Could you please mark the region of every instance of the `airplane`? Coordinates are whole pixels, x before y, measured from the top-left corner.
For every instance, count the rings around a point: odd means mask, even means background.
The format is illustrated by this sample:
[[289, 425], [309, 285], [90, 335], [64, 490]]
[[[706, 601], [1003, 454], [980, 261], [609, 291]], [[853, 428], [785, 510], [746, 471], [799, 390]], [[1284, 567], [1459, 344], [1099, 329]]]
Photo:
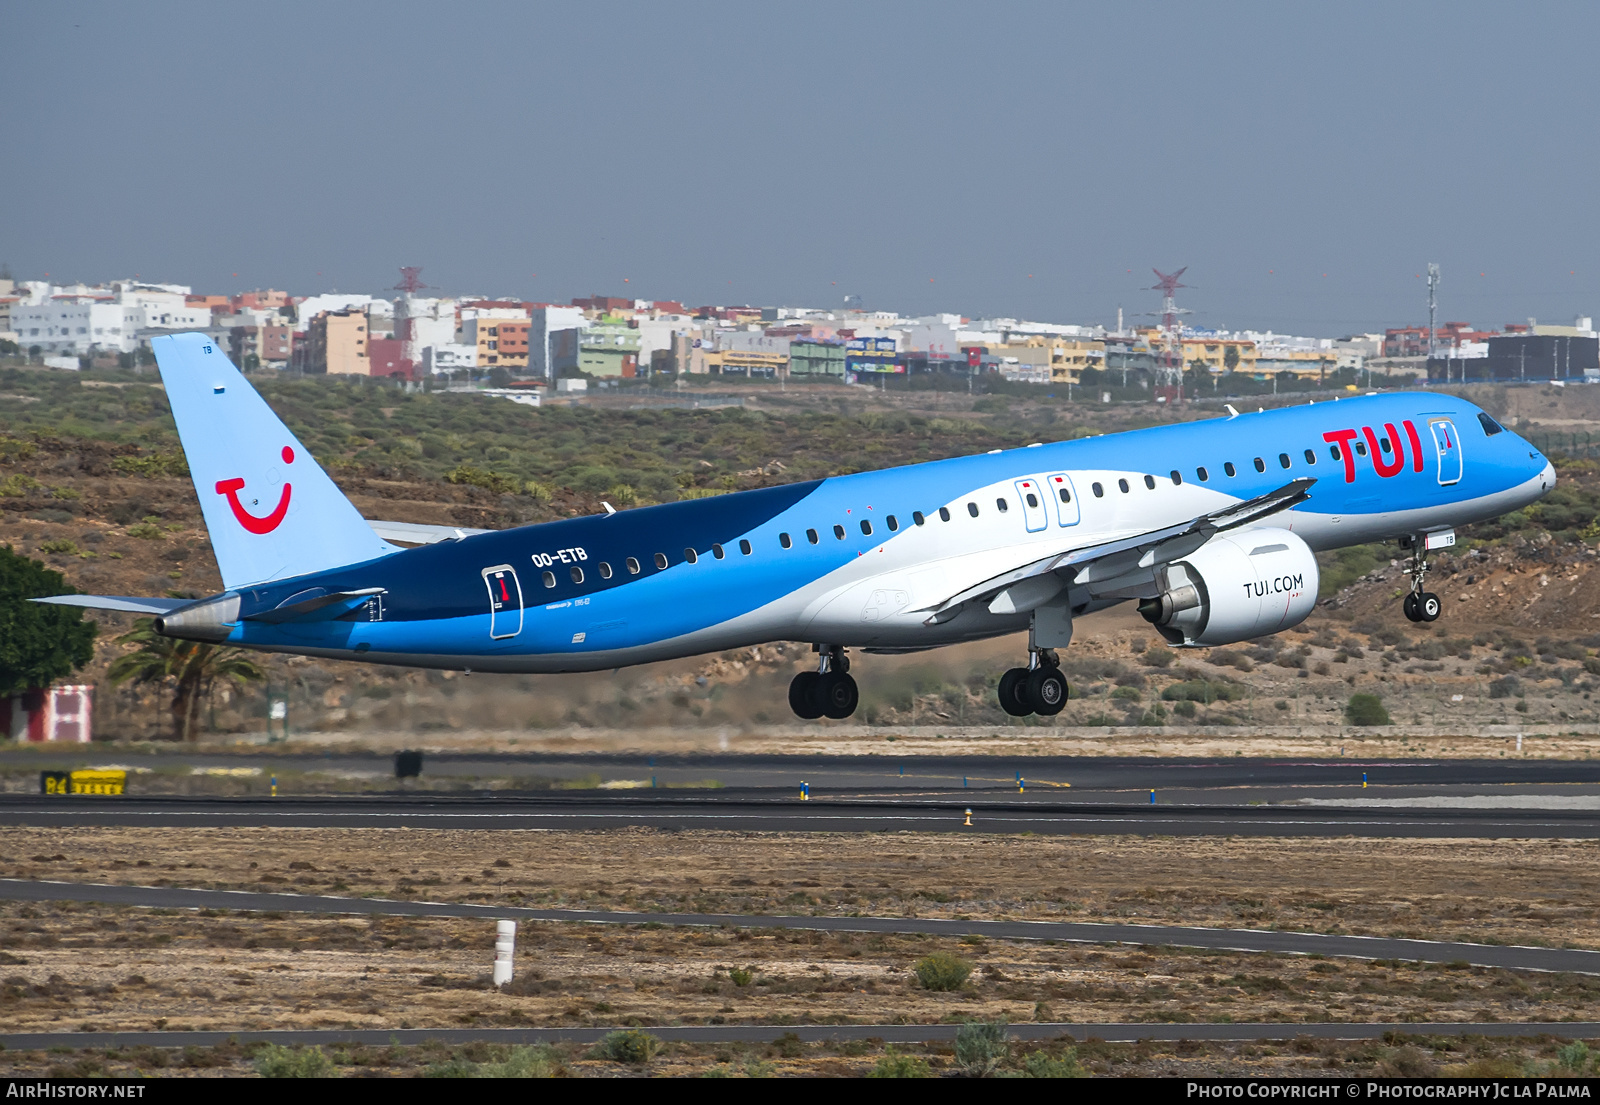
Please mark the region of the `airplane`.
[[1455, 544], [1455, 527], [1530, 505], [1555, 485], [1554, 467], [1529, 443], [1465, 399], [1424, 391], [1372, 394], [1196, 421], [892, 468], [493, 531], [366, 520], [210, 338], [188, 332], [151, 341], [226, 589], [202, 600], [68, 594], [36, 601], [149, 615], [165, 636], [325, 658], [477, 672], [558, 673], [616, 668], [778, 641], [810, 642], [818, 663], [792, 680], [788, 702], [799, 718], [849, 718], [859, 699], [847, 652], [902, 653], [1027, 631], [1027, 662], [1007, 671], [998, 686], [1000, 706], [1013, 716], [1058, 714], [1071, 693], [1059, 664], [1078, 617], [1128, 601], [1175, 648], [1213, 647], [1267, 636], [1304, 621], [1319, 596], [1318, 550], [1395, 540], [1410, 552], [1403, 616], [1425, 623], [1441, 617], [1442, 600], [1425, 586], [1429, 552]]

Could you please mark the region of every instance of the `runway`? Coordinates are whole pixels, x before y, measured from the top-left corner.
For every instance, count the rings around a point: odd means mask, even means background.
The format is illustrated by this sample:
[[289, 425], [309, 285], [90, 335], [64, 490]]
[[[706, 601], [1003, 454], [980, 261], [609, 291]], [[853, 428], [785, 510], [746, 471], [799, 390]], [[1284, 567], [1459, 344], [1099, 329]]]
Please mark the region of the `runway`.
[[[1473, 1036], [1499, 1038], [1595, 1039], [1600, 1036], [1600, 1022], [1537, 1022], [1203, 1023], [1100, 1023], [1034, 1022], [1007, 1025], [1008, 1037], [1024, 1041], [1071, 1040], [1075, 1042], [1201, 1041], [1220, 1042], [1285, 1041], [1303, 1037], [1330, 1040], [1359, 1040], [1404, 1037]], [[0, 1032], [0, 1045], [10, 1052], [56, 1048], [207, 1047], [229, 1042], [289, 1045], [415, 1045], [430, 1042], [456, 1046], [476, 1042], [525, 1045], [559, 1042], [594, 1043], [611, 1033], [632, 1026], [523, 1028], [297, 1029], [292, 1030], [14, 1033]], [[958, 1024], [854, 1024], [850, 1025], [737, 1025], [643, 1026], [641, 1030], [666, 1041], [697, 1043], [769, 1043], [791, 1034], [803, 1042], [878, 1040], [892, 1045], [954, 1040]]]
[[849, 916], [758, 915], [545, 909], [473, 903], [412, 901], [260, 892], [0, 879], [0, 899], [19, 901], [70, 901], [159, 908], [496, 919], [532, 922], [620, 925], [651, 924], [680, 926], [963, 936], [976, 935], [991, 939], [1172, 946], [1236, 952], [1317, 955], [1345, 958], [1460, 964], [1480, 967], [1600, 975], [1600, 951], [1481, 944], [1262, 930], [1048, 921], [1017, 921]]
[[1590, 808], [1381, 806], [1183, 803], [1157, 792], [1156, 800], [1108, 802], [1065, 798], [1072, 792], [1045, 788], [1004, 791], [940, 790], [925, 788], [835, 794], [801, 801], [798, 790], [739, 789], [652, 791], [349, 795], [268, 798], [0, 796], [0, 825], [183, 827], [307, 827], [505, 830], [588, 830], [641, 826], [671, 831], [874, 832], [888, 831], [1086, 835], [1540, 838], [1600, 838], [1600, 802]]

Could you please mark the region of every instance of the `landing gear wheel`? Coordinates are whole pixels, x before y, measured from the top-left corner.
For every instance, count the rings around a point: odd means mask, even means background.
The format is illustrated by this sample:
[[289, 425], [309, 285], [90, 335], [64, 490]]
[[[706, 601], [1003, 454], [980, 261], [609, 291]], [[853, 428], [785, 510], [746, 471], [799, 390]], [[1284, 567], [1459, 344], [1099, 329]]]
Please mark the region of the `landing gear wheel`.
[[1025, 686], [1025, 693], [1035, 712], [1042, 716], [1053, 716], [1061, 712], [1068, 698], [1068, 684], [1058, 668], [1052, 667], [1041, 667], [1030, 673]]
[[820, 676], [816, 699], [823, 715], [831, 719], [841, 720], [849, 717], [854, 713], [859, 701], [859, 693], [855, 680], [845, 672], [834, 671]]
[[1416, 597], [1416, 607], [1421, 621], [1430, 623], [1436, 621], [1442, 613], [1442, 603], [1438, 596], [1431, 592], [1424, 592]]
[[800, 718], [809, 720], [822, 717], [823, 709], [819, 692], [822, 676], [813, 670], [797, 674], [791, 682], [789, 689], [789, 703], [792, 711]]
[[1408, 620], [1415, 623], [1423, 620], [1423, 616], [1419, 607], [1419, 596], [1415, 593], [1407, 593], [1402, 602], [1402, 611]]
[[1026, 668], [1015, 668], [1007, 670], [1000, 680], [998, 688], [999, 705], [1008, 715], [1021, 717], [1034, 713], [1034, 707], [1027, 695], [1027, 682], [1031, 674]]

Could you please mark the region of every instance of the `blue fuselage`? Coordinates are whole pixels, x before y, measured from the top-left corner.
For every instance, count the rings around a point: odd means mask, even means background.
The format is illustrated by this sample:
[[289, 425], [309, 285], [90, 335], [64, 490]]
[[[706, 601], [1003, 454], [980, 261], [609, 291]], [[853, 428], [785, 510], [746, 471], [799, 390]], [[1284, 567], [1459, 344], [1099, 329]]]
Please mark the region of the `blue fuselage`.
[[[1310, 499], [1264, 523], [1295, 531], [1318, 550], [1442, 529], [1498, 515], [1535, 500], [1554, 484], [1553, 470], [1539, 452], [1461, 398], [1423, 392], [1364, 397], [1056, 443], [528, 526], [411, 549], [321, 573], [241, 589], [240, 622], [228, 640], [250, 647], [420, 666], [530, 672], [593, 670], [775, 640], [900, 649], [929, 647], [1026, 629], [1027, 618], [979, 609], [935, 623], [926, 612], [965, 587], [1043, 556], [1172, 525], [1272, 491], [1299, 477], [1315, 477]], [[356, 606], [330, 605], [323, 620], [255, 621], [250, 616], [329, 591], [382, 591]]]

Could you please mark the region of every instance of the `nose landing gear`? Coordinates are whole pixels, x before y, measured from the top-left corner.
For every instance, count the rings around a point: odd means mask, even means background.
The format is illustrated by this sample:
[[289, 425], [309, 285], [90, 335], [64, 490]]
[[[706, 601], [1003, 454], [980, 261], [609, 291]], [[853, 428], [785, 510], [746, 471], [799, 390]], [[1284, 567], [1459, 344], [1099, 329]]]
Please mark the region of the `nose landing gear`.
[[849, 662], [841, 646], [824, 646], [820, 649], [819, 670], [796, 674], [789, 687], [789, 703], [796, 716], [808, 720], [820, 718], [845, 719], [853, 714], [860, 700], [856, 681], [848, 674]]
[[1403, 544], [1411, 549], [1411, 557], [1406, 568], [1411, 578], [1411, 591], [1402, 599], [1402, 611], [1406, 618], [1415, 623], [1430, 623], [1437, 620], [1442, 612], [1442, 602], [1436, 593], [1425, 590], [1425, 576], [1428, 570], [1427, 558], [1428, 542], [1424, 534], [1406, 540]]
[[1028, 668], [1010, 668], [1001, 678], [998, 689], [999, 704], [1008, 715], [1021, 717], [1029, 715], [1054, 716], [1062, 710], [1069, 697], [1069, 687], [1059, 668], [1059, 660], [1052, 649], [1032, 649]]

